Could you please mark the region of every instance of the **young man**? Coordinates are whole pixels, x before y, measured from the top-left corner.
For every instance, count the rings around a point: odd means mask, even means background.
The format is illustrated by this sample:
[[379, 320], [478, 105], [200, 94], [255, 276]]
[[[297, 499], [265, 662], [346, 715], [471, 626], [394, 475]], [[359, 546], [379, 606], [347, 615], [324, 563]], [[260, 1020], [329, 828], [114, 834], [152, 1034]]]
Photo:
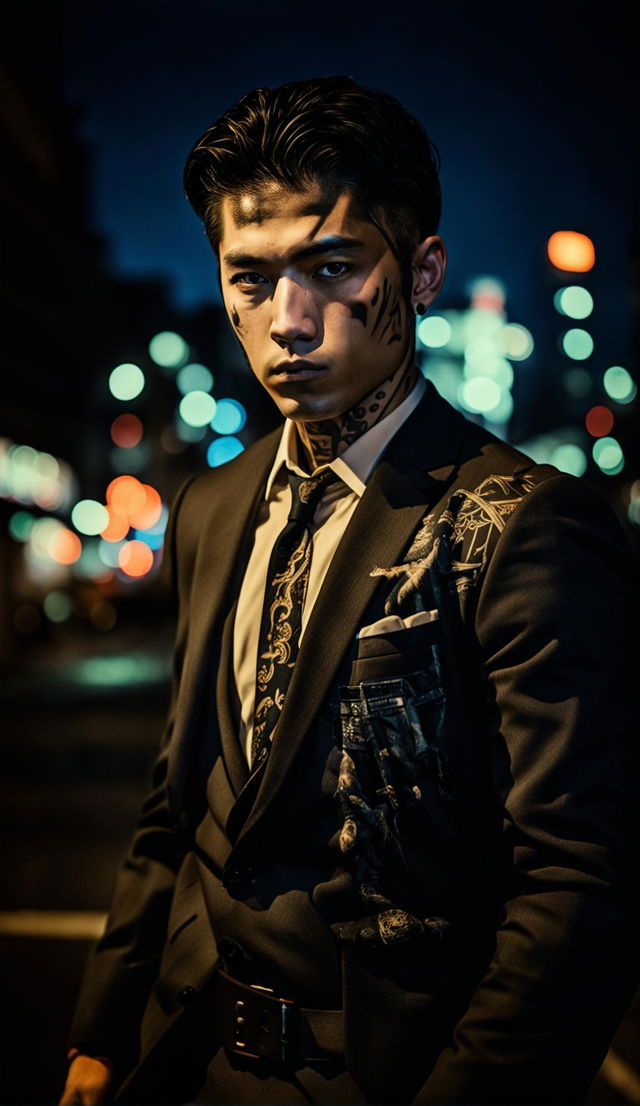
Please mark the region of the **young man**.
[[251, 91], [208, 130], [188, 156], [185, 187], [217, 253], [224, 306], [248, 362], [287, 422], [226, 466], [191, 479], [175, 499], [166, 543], [167, 565], [180, 602], [172, 705], [151, 792], [120, 876], [106, 933], [90, 960], [72, 1034], [74, 1048], [63, 1103], [105, 1101], [116, 1092], [123, 1102], [579, 1102], [597, 1070], [633, 990], [631, 883], [635, 788], [630, 755], [633, 726], [631, 644], [638, 622], [633, 567], [609, 507], [588, 484], [537, 464], [456, 413], [414, 367], [415, 320], [436, 298], [445, 274], [436, 154], [421, 126], [393, 99], [340, 77]]

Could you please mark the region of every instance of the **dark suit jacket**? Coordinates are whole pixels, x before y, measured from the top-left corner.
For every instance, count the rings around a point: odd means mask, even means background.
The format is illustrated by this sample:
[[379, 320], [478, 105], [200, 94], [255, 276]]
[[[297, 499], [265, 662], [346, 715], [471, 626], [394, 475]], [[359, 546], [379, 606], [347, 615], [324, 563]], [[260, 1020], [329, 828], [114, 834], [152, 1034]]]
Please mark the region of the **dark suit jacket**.
[[[635, 572], [626, 543], [607, 504], [589, 484], [533, 462], [458, 414], [429, 386], [423, 401], [396, 435], [374, 473], [338, 548], [309, 621], [265, 772], [250, 778], [237, 737], [237, 705], [229, 670], [235, 605], [278, 435], [268, 435], [227, 465], [189, 480], [174, 502], [166, 543], [166, 566], [179, 601], [172, 703], [151, 790], [118, 881], [107, 930], [90, 960], [71, 1036], [75, 1046], [113, 1057], [119, 1072], [154, 1062], [188, 1003], [217, 969], [216, 942], [233, 936], [275, 986], [305, 1006], [345, 1007], [347, 1066], [370, 1102], [566, 1102], [580, 1099], [596, 1072], [634, 988], [632, 897], [636, 792], [632, 751], [638, 610]], [[414, 629], [357, 639], [358, 629], [394, 611], [404, 616], [420, 609], [438, 610], [440, 617]]]

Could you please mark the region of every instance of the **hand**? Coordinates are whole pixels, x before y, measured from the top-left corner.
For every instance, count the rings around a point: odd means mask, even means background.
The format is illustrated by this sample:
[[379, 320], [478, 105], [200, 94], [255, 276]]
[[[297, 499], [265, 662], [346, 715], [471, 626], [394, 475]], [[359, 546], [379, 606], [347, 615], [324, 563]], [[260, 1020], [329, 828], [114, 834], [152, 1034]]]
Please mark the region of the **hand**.
[[106, 1101], [112, 1080], [112, 1070], [111, 1065], [100, 1059], [78, 1053], [72, 1061], [69, 1068], [66, 1082], [59, 1106], [99, 1106]]

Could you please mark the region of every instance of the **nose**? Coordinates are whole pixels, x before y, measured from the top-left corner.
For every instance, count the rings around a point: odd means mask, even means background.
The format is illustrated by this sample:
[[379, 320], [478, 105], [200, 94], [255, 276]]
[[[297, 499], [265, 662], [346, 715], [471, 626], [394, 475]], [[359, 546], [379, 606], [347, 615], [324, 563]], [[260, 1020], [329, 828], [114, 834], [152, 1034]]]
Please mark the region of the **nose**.
[[270, 330], [270, 336], [279, 346], [292, 348], [297, 342], [307, 343], [316, 337], [318, 328], [312, 298], [298, 283], [289, 277], [281, 276], [276, 285], [272, 301], [272, 318]]

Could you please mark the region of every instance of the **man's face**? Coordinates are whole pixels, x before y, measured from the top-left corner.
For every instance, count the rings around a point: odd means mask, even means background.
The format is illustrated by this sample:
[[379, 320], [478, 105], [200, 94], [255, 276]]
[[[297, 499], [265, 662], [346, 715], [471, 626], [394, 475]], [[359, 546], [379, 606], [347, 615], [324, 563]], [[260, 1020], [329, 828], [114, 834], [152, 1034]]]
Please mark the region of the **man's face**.
[[275, 184], [258, 194], [234, 194], [223, 199], [219, 249], [221, 282], [226, 310], [256, 377], [272, 397], [283, 415], [295, 420], [312, 421], [334, 418], [353, 407], [413, 357], [413, 322], [401, 293], [402, 283], [399, 265], [381, 231], [354, 215], [352, 197], [343, 192], [329, 212], [322, 213], [322, 196], [317, 188], [291, 194]]

